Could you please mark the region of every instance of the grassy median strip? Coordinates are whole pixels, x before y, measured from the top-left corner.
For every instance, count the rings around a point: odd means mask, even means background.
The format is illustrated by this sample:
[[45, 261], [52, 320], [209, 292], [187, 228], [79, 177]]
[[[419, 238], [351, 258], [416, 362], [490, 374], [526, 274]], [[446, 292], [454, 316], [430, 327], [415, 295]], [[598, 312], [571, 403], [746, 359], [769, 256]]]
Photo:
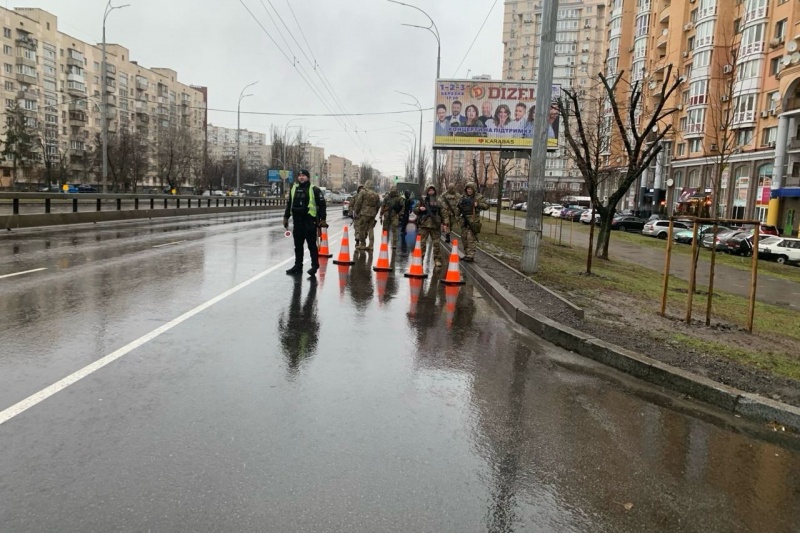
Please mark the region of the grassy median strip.
[[[533, 279], [566, 295], [578, 305], [604, 313], [598, 302], [615, 303], [615, 299], [634, 300], [637, 304], [627, 312], [656, 316], [659, 310], [663, 278], [660, 273], [629, 262], [615, 260], [607, 261], [593, 259], [593, 276], [585, 276], [586, 248], [558, 246], [545, 236], [545, 245], [541, 248], [540, 269]], [[720, 341], [674, 333], [669, 340], [683, 347], [716, 356], [720, 356], [791, 378], [800, 379], [800, 358], [790, 350], [752, 350]], [[800, 340], [800, 313], [757, 301], [756, 307], [753, 339], [768, 337], [787, 339], [789, 346]], [[485, 230], [481, 235], [481, 244], [487, 251], [500, 253], [509, 264], [518, 268], [522, 249], [522, 230], [502, 223], [496, 236], [493, 224], [484, 226]], [[742, 327], [747, 315], [748, 299], [725, 293], [715, 293], [713, 315], [719, 320]], [[686, 302], [687, 282], [672, 276], [670, 280], [669, 309], [673, 316], [682, 317]], [[695, 296], [694, 319], [703, 320], [705, 316], [706, 295]], [[644, 329], [639, 333], [661, 340], [663, 332], [655, 332]], [[697, 286], [702, 291], [705, 287]]]
[[[611, 238], [612, 249], [615, 241], [655, 249], [665, 253], [666, 241], [642, 235], [636, 232], [629, 232], [613, 231]], [[759, 272], [777, 278], [800, 283], [800, 267], [789, 265], [782, 265], [771, 261], [759, 260]], [[723, 265], [749, 272], [751, 268], [751, 258], [731, 255], [719, 252], [716, 261], [718, 265]], [[570, 239], [570, 231], [588, 236], [589, 226], [579, 222], [564, 221], [562, 229], [562, 243], [568, 243]], [[521, 211], [504, 210], [503, 215], [512, 216], [516, 213], [516, 229], [524, 228], [526, 213]], [[673, 244], [673, 253], [687, 256], [691, 254], [692, 245], [678, 244]], [[700, 262], [706, 264], [710, 263], [710, 250], [701, 249]], [[561, 222], [557, 218], [545, 217], [543, 221], [545, 225], [551, 225], [560, 226]], [[549, 229], [545, 226], [544, 233], [545, 238], [549, 237]], [[494, 230], [494, 225], [490, 221], [489, 226]]]

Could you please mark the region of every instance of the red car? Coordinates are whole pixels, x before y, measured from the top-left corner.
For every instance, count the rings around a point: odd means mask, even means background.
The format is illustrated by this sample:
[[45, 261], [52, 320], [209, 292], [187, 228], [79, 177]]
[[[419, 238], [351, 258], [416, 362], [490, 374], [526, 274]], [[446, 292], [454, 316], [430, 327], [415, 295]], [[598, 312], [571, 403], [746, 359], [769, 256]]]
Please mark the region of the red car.
[[775, 226], [762, 224], [760, 230], [760, 234], [763, 235], [769, 235], [778, 236], [779, 234], [778, 228]]

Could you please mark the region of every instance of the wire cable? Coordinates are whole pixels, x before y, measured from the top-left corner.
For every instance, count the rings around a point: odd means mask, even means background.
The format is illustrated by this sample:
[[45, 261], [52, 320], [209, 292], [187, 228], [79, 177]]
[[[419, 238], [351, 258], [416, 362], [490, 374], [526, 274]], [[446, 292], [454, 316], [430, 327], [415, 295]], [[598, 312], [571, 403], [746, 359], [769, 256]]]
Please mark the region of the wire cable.
[[468, 56], [474, 45], [481, 33], [493, 10], [496, 5], [498, 0], [495, 0], [485, 18], [476, 35], [458, 66], [455, 70], [453, 76], [451, 76], [455, 78], [459, 70]]

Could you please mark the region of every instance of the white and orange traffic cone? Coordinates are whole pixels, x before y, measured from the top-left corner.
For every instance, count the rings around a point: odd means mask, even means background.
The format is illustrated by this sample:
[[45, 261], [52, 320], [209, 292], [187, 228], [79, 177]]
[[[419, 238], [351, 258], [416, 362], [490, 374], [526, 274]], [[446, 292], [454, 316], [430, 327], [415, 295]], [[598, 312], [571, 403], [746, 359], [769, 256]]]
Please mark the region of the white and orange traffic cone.
[[348, 266], [356, 264], [351, 259], [349, 247], [349, 242], [348, 227], [344, 226], [343, 230], [343, 234], [339, 254], [337, 259], [333, 261], [334, 264], [341, 265], [346, 265]]
[[321, 230], [320, 244], [318, 254], [319, 258], [330, 258], [334, 256], [330, 252], [328, 242], [327, 228], [323, 227]]
[[339, 264], [337, 267], [338, 272], [338, 276], [340, 296], [340, 301], [344, 296], [346, 287], [348, 282], [349, 276], [349, 265]]
[[377, 291], [378, 301], [381, 306], [385, 303], [386, 297], [386, 292], [389, 278], [390, 274], [388, 271], [378, 271], [376, 274], [377, 287]]
[[461, 276], [459, 264], [458, 244], [458, 240], [454, 239], [452, 241], [452, 246], [448, 268], [445, 278], [440, 281], [446, 285], [462, 285], [466, 283]]
[[382, 236], [379, 255], [375, 266], [373, 266], [373, 271], [378, 272], [388, 272], [393, 271], [389, 264], [388, 243], [388, 232], [383, 230]]
[[405, 277], [410, 278], [423, 279], [428, 277], [428, 275], [424, 273], [422, 262], [421, 241], [421, 237], [418, 233], [416, 240], [416, 242], [412, 257], [412, 261], [408, 272], [404, 274]]

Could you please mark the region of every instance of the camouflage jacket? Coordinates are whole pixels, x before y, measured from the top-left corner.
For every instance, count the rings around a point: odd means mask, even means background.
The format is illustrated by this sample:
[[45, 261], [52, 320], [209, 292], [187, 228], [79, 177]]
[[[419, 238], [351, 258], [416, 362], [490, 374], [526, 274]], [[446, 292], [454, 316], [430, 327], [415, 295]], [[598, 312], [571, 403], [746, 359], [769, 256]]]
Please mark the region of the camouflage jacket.
[[489, 206], [482, 194], [476, 192], [473, 196], [463, 195], [460, 199], [458, 206], [459, 216], [464, 216], [471, 222], [479, 221], [480, 215], [480, 210], [488, 210]]
[[373, 218], [377, 215], [380, 205], [380, 196], [373, 190], [365, 188], [356, 198], [354, 208], [354, 212], [360, 217], [366, 217]]

